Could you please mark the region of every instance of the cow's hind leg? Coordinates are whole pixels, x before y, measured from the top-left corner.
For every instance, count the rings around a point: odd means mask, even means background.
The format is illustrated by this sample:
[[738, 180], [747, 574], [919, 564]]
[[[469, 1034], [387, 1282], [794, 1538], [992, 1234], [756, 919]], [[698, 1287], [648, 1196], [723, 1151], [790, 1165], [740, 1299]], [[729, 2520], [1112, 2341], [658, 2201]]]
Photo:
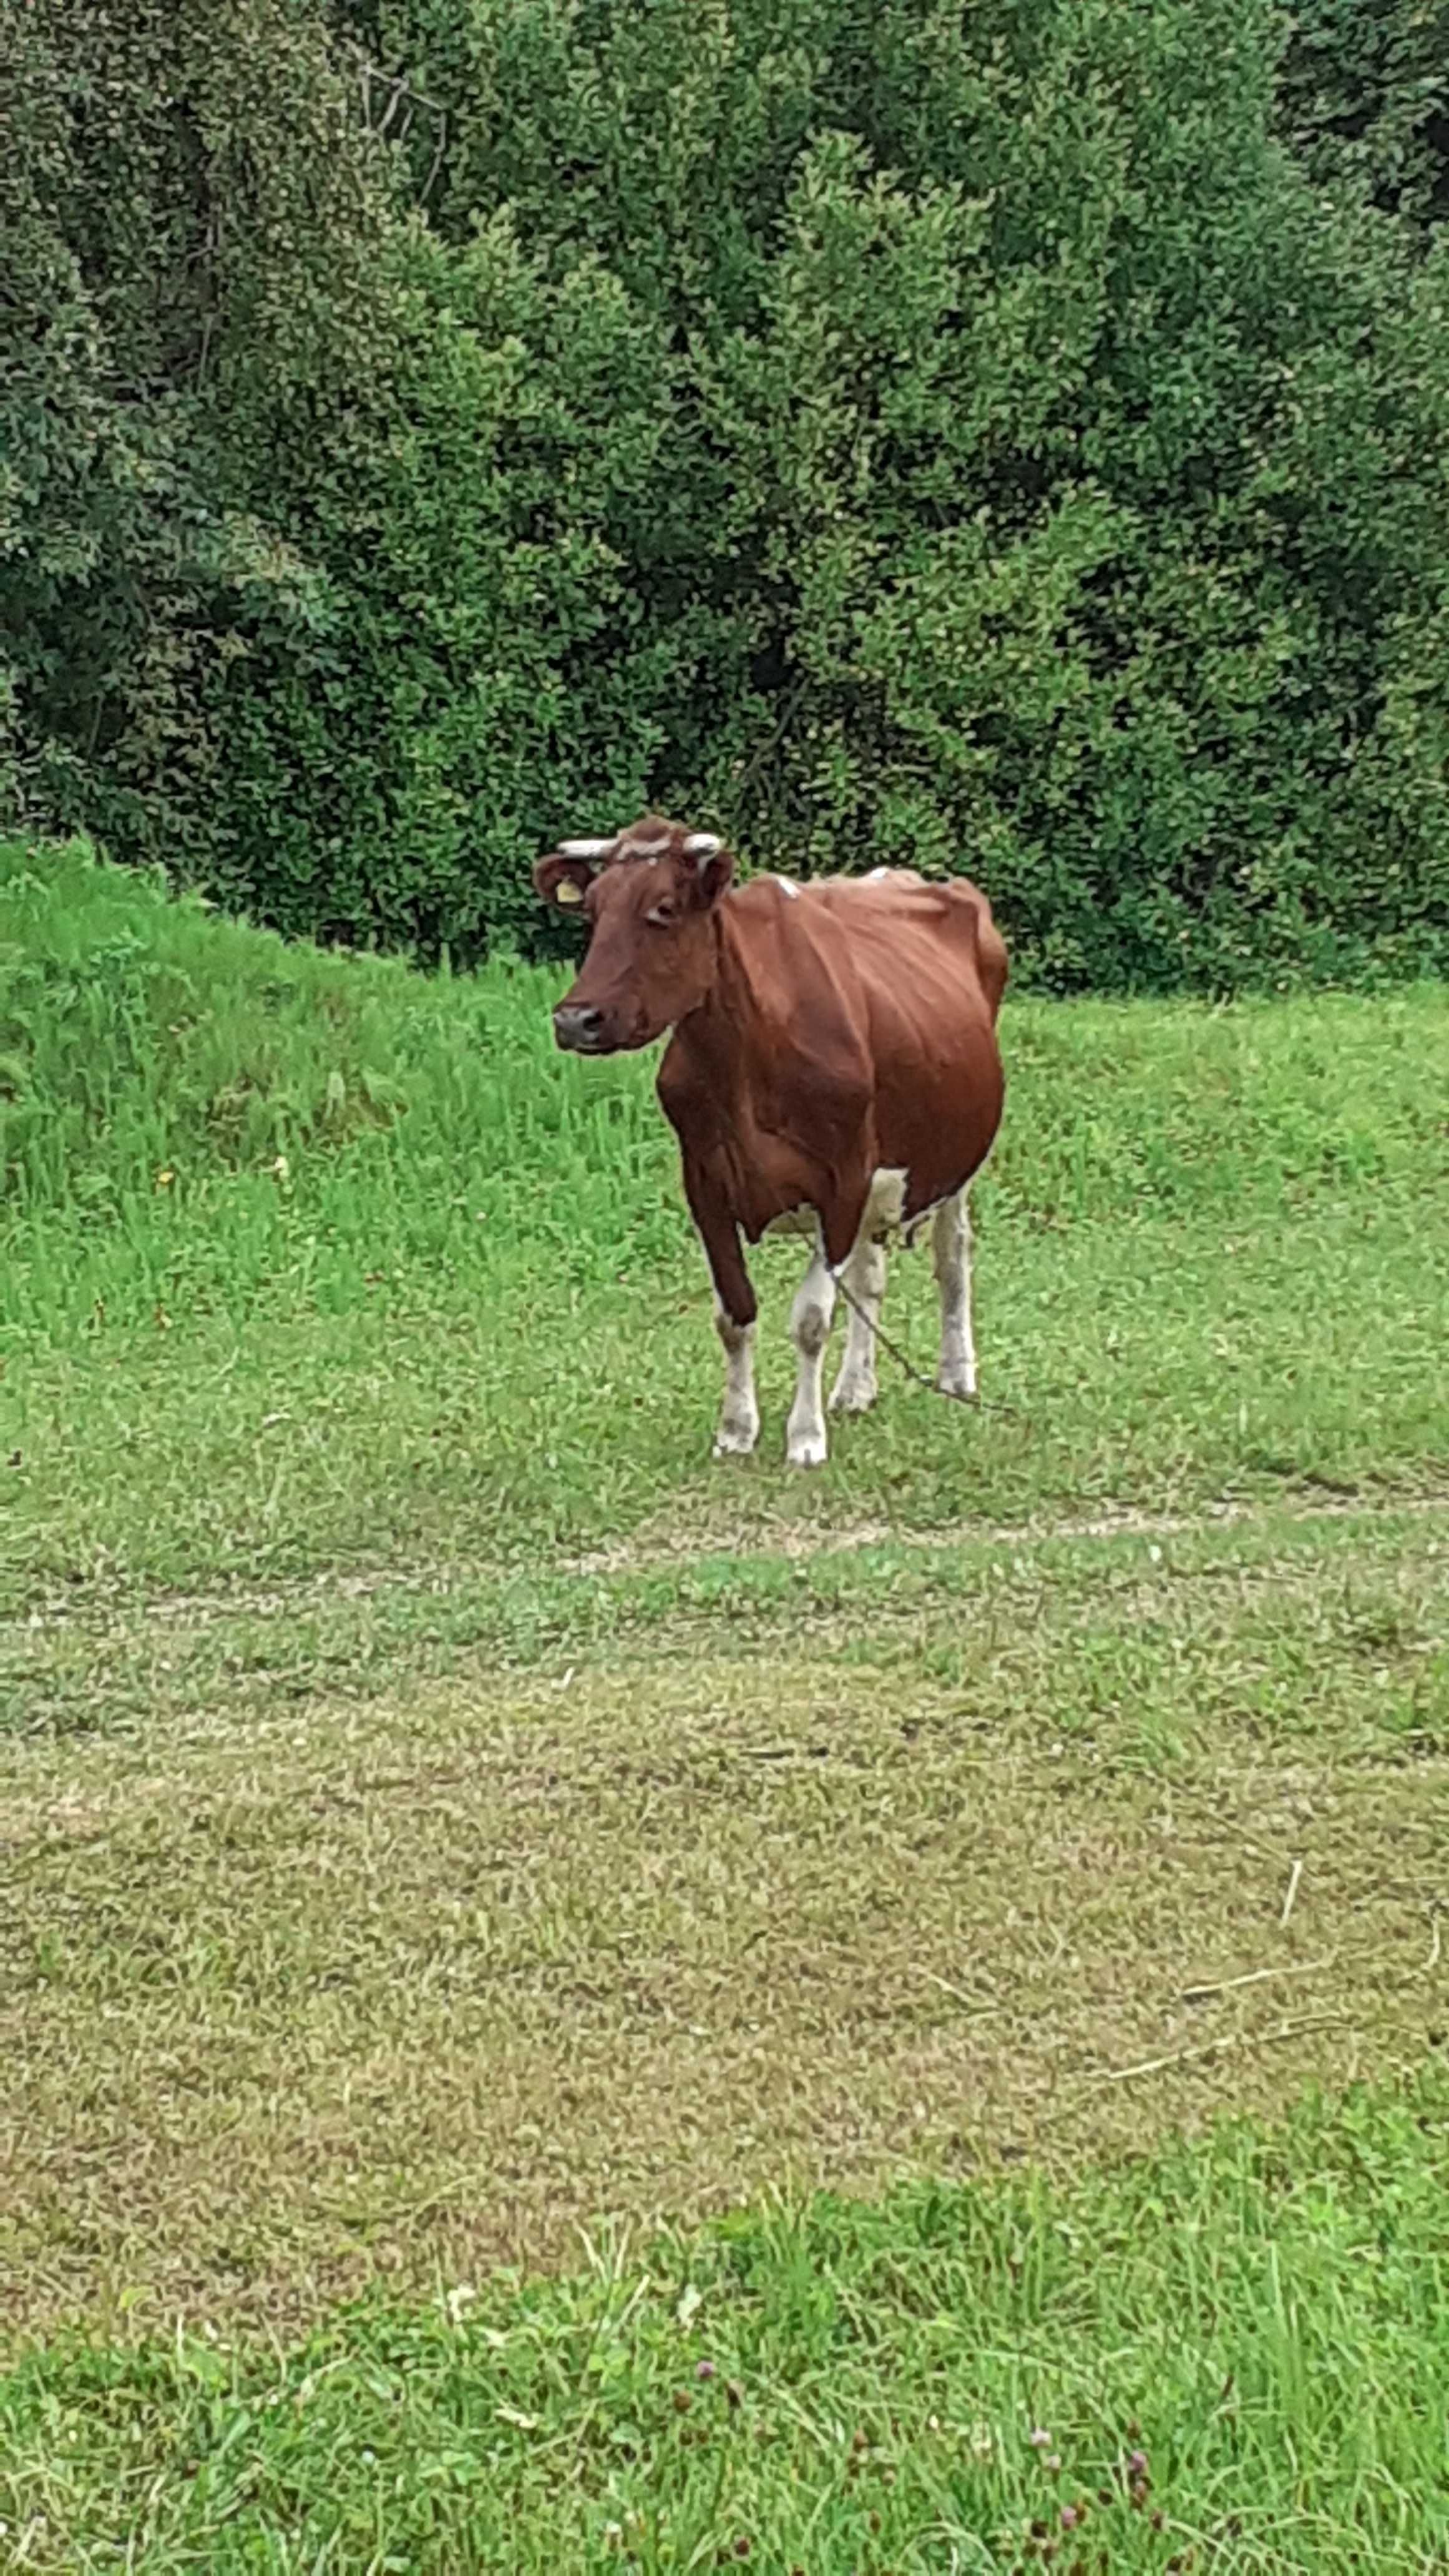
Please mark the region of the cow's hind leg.
[[846, 1344], [841, 1367], [830, 1398], [830, 1410], [847, 1413], [864, 1412], [877, 1400], [876, 1330], [886, 1283], [886, 1250], [863, 1229], [840, 1277], [846, 1295], [847, 1315]]
[[941, 1307], [941, 1339], [937, 1386], [944, 1392], [973, 1399], [978, 1388], [971, 1308], [971, 1230], [966, 1190], [962, 1190], [939, 1207], [933, 1221], [933, 1256]]
[[714, 1442], [715, 1456], [747, 1455], [755, 1448], [760, 1420], [754, 1382], [754, 1323], [738, 1324], [731, 1318], [722, 1300], [715, 1294], [715, 1322], [725, 1355], [725, 1390], [721, 1416]]
[[794, 1301], [790, 1328], [798, 1359], [797, 1387], [787, 1426], [787, 1461], [796, 1468], [823, 1465], [828, 1451], [822, 1396], [824, 1352], [832, 1321], [836, 1296], [835, 1282], [822, 1247], [817, 1249]]

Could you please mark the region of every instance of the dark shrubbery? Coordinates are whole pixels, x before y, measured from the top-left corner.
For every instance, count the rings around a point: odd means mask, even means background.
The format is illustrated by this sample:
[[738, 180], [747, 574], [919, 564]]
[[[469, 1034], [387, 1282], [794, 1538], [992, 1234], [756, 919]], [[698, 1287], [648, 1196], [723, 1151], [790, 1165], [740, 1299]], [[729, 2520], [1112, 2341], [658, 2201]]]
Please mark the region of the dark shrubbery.
[[85, 826], [289, 930], [460, 952], [537, 936], [526, 861], [562, 827], [606, 827], [649, 799], [726, 827], [749, 859], [804, 868], [895, 861], [980, 873], [1039, 985], [1169, 989], [1406, 972], [1449, 961], [1449, 335], [1437, 53], [1410, 8], [1304, 8], [1291, 38], [1260, 0], [989, 0], [970, 11], [912, 0], [402, 0], [311, 12], [282, 0], [199, 0], [196, 7], [0, 0], [13, 72], [0, 169], [10, 279], [0, 313], [0, 761], [22, 820]]

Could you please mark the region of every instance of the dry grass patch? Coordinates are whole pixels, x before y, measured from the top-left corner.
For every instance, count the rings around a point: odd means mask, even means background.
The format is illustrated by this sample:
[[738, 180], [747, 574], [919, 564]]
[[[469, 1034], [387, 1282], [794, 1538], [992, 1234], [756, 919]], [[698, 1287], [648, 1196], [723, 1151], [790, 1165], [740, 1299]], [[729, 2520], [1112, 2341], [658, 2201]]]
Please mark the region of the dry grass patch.
[[460, 1674], [363, 1707], [326, 1699], [0, 1754], [0, 1832], [9, 1858], [0, 2043], [13, 2074], [0, 2136], [0, 2232], [11, 2330], [74, 2315], [302, 2320], [373, 2275], [417, 2288], [504, 2260], [557, 2263], [596, 2211], [695, 2216], [782, 2180], [870, 2189], [913, 2167], [958, 2172], [1005, 2156], [1065, 2165], [1231, 2103], [1267, 2108], [1315, 2074], [1334, 2080], [1417, 2057], [1447, 2010], [1438, 1921], [1449, 1829], [1444, 1567], [1428, 1524], [1392, 1553], [1354, 1555], [1347, 1534], [1244, 1561], [1225, 1532], [1182, 1567], [1084, 1542], [1049, 1570], [1005, 1562], [974, 1596], [858, 1615], [786, 1604], [745, 1656], [668, 1627], [626, 1663], [595, 1657], [542, 1675]]

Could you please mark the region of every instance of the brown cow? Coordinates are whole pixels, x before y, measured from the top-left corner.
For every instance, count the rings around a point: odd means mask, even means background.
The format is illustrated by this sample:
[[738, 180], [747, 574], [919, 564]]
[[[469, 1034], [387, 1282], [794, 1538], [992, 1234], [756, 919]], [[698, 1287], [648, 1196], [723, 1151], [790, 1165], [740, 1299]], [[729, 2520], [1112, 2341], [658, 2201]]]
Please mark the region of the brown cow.
[[1007, 974], [1006, 950], [984, 896], [964, 879], [930, 883], [905, 870], [800, 885], [764, 875], [730, 891], [734, 860], [716, 837], [649, 815], [608, 840], [568, 841], [536, 864], [533, 881], [543, 899], [581, 908], [592, 934], [583, 970], [553, 1014], [558, 1045], [585, 1055], [640, 1048], [672, 1030], [658, 1074], [658, 1097], [680, 1140], [685, 1191], [712, 1273], [727, 1379], [715, 1454], [750, 1452], [760, 1429], [752, 1369], [756, 1301], [740, 1246], [770, 1230], [807, 1231], [817, 1246], [791, 1314], [799, 1377], [786, 1435], [789, 1462], [814, 1467], [827, 1456], [820, 1373], [840, 1279], [854, 1300], [832, 1409], [863, 1411], [876, 1397], [874, 1329], [885, 1287], [884, 1235], [899, 1226], [908, 1238], [931, 1215], [942, 1321], [938, 1386], [971, 1397], [977, 1386], [970, 1306], [970, 1231], [965, 1189], [994, 1143], [1004, 1092], [995, 1025]]

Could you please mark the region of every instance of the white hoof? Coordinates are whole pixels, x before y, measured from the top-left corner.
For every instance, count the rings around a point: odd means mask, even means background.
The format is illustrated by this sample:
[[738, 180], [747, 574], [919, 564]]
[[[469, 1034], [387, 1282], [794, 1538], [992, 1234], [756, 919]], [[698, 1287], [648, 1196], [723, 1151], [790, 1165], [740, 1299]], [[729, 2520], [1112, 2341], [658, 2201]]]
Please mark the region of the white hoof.
[[747, 1456], [753, 1452], [758, 1438], [759, 1424], [757, 1420], [753, 1422], [721, 1423], [716, 1433], [713, 1445], [714, 1457]]
[[824, 1465], [827, 1457], [827, 1440], [822, 1432], [790, 1441], [787, 1448], [787, 1464], [796, 1469], [813, 1469]]
[[857, 1415], [868, 1411], [877, 1400], [877, 1383], [872, 1379], [841, 1377], [829, 1398], [830, 1411], [842, 1414]]
[[943, 1366], [938, 1371], [935, 1383], [939, 1392], [968, 1401], [974, 1402], [978, 1393], [975, 1368], [963, 1365]]

